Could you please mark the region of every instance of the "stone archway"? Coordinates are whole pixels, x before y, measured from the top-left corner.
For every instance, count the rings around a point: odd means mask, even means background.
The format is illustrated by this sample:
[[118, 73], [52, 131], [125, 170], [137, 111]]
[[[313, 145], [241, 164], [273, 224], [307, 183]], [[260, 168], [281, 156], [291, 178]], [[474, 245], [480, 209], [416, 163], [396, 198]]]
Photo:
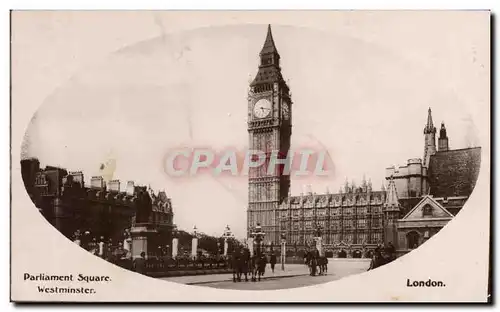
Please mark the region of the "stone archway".
[[406, 234], [407, 249], [414, 249], [418, 247], [419, 245], [420, 234], [416, 231], [411, 231]]

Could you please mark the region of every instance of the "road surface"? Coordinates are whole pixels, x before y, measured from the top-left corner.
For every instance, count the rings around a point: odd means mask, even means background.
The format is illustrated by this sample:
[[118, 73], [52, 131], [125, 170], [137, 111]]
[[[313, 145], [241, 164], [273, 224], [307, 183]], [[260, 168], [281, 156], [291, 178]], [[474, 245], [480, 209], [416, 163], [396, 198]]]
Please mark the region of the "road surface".
[[341, 278], [342, 277], [331, 273], [329, 275], [321, 276], [317, 276], [301, 275], [297, 276], [263, 279], [259, 282], [241, 282], [235, 283], [231, 281], [227, 281], [211, 283], [206, 283], [198, 286], [204, 286], [223, 289], [259, 290], [265, 290], [282, 289], [302, 287], [333, 281]]
[[337, 260], [329, 262], [327, 275], [321, 276], [309, 276], [307, 268], [303, 265], [288, 265], [283, 272], [278, 265], [273, 275], [268, 265], [266, 269], [265, 277], [259, 282], [247, 282], [243, 281], [234, 283], [232, 280], [232, 274], [225, 274], [182, 277], [162, 278], [163, 280], [192, 285], [226, 289], [259, 290], [283, 289], [301, 287], [334, 281], [347, 276], [364, 272], [369, 268], [369, 259], [361, 259]]

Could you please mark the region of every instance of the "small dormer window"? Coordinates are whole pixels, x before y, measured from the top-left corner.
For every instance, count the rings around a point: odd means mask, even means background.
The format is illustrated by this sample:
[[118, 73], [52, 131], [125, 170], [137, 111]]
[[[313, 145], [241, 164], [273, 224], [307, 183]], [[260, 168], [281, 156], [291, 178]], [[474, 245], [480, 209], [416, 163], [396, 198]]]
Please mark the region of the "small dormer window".
[[430, 205], [426, 205], [425, 207], [424, 205], [423, 212], [423, 216], [432, 216], [432, 207]]

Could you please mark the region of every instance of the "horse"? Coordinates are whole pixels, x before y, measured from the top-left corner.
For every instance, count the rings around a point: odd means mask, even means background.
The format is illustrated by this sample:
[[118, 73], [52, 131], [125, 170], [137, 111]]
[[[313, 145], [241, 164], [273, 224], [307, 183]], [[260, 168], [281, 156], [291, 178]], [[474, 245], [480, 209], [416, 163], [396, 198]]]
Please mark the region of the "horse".
[[248, 276], [249, 256], [249, 252], [246, 250], [241, 251], [239, 250], [234, 252], [233, 251], [232, 260], [233, 282], [237, 282], [235, 281], [241, 282], [241, 277], [244, 273], [245, 277], [245, 281], [248, 282]]
[[317, 261], [317, 265], [319, 266], [319, 274], [317, 275], [325, 275], [327, 270], [327, 265], [328, 261], [326, 257], [327, 256], [320, 256]]
[[315, 250], [311, 252], [308, 252], [307, 257], [307, 264], [309, 268], [311, 277], [312, 276], [314, 276], [317, 274], [318, 266], [320, 266], [320, 256], [319, 251]]
[[245, 278], [245, 282], [248, 282], [248, 275], [250, 264], [250, 252], [246, 247], [241, 254], [240, 263], [240, 281], [241, 279], [241, 275], [244, 274]]
[[318, 265], [317, 258], [313, 256], [309, 260], [309, 264], [310, 274], [311, 276], [315, 276], [317, 272], [317, 267]]
[[238, 250], [234, 250], [231, 256], [231, 265], [233, 276], [233, 282], [240, 281], [241, 281], [241, 275], [240, 264], [241, 258], [242, 256], [240, 251]]
[[323, 259], [323, 270], [325, 274], [328, 272], [328, 257], [327, 259], [326, 254]]
[[267, 263], [267, 261], [266, 256], [262, 254], [260, 255], [256, 254], [252, 257], [251, 261], [251, 265], [252, 281], [260, 281], [265, 272], [265, 267]]

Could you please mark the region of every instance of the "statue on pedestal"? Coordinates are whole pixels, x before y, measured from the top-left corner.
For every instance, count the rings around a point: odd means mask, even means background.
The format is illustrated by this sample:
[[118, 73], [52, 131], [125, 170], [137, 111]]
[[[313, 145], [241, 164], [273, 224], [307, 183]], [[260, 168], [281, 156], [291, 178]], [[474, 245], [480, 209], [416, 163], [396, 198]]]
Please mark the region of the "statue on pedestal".
[[150, 196], [148, 192], [147, 191], [146, 187], [138, 187], [138, 189], [136, 195], [137, 198], [136, 203], [136, 221], [134, 221], [138, 224], [143, 223], [147, 223], [149, 222], [149, 218], [152, 211], [152, 201]]
[[136, 210], [135, 223], [130, 232], [132, 240], [131, 252], [134, 259], [141, 257], [142, 253], [145, 253], [146, 257], [151, 253], [155, 251], [151, 250], [147, 250], [153, 247], [147, 245], [151, 237], [157, 234], [157, 231], [149, 226], [150, 217], [152, 210], [152, 200], [148, 192], [147, 187], [136, 187], [135, 192], [136, 202], [135, 200]]

